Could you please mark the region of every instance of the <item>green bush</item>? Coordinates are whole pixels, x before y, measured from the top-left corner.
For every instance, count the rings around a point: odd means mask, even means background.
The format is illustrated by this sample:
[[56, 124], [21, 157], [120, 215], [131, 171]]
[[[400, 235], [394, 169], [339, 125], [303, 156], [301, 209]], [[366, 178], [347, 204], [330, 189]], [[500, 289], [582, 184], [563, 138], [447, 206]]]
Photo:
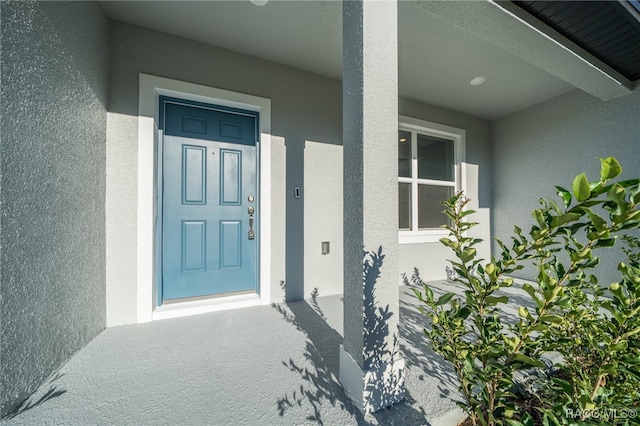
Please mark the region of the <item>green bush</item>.
[[[473, 425], [534, 424], [637, 424], [638, 420], [633, 418], [640, 410], [640, 243], [633, 235], [640, 226], [640, 179], [615, 181], [623, 169], [615, 158], [601, 159], [600, 179], [591, 183], [583, 172], [574, 179], [571, 190], [556, 186], [561, 203], [540, 199], [541, 207], [533, 211], [534, 224], [527, 234], [516, 226], [510, 244], [497, 241], [502, 253], [487, 262], [477, 257], [475, 246], [482, 241], [466, 235], [477, 223], [468, 221], [474, 211], [466, 209], [468, 201], [460, 192], [444, 203], [452, 223], [449, 227], [450, 237], [440, 240], [455, 253], [456, 260], [450, 262], [464, 290], [464, 298], [449, 292], [437, 298], [426, 283], [422, 291], [414, 290], [422, 304], [421, 311], [430, 318], [431, 327], [425, 331], [433, 349], [451, 363], [457, 374], [460, 391], [465, 400], [459, 404], [468, 412]], [[535, 264], [537, 280], [523, 284], [522, 289], [530, 300], [530, 308], [519, 306], [517, 319], [506, 320], [502, 307], [509, 303], [509, 297], [500, 290], [514, 285], [512, 275], [529, 263]], [[628, 260], [619, 264], [620, 280], [604, 288], [593, 273], [599, 262], [596, 252], [621, 244]], [[546, 372], [536, 391], [526, 395], [516, 393], [515, 372], [532, 368]], [[552, 369], [546, 368], [543, 356], [551, 352], [560, 353], [562, 361]], [[534, 409], [525, 409], [524, 399], [534, 402]]]

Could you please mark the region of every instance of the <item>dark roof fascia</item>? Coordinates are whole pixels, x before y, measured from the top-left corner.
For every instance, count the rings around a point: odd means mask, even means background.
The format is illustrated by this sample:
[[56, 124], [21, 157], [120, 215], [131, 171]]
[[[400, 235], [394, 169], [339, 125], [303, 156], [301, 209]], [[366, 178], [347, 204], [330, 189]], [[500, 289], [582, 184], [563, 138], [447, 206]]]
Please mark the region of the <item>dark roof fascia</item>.
[[564, 36], [539, 19], [529, 13], [509, 0], [494, 0], [496, 4], [515, 16], [550, 39], [554, 41], [604, 74], [622, 86], [631, 91], [635, 89], [640, 82], [640, 80], [632, 81], [586, 50]]

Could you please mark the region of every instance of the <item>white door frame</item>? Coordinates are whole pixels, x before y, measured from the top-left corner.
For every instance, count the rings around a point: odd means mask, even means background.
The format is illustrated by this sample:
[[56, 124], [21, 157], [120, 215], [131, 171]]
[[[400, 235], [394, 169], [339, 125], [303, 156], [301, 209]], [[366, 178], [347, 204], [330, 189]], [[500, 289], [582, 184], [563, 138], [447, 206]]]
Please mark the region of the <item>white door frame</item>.
[[[153, 320], [253, 305], [271, 303], [270, 287], [271, 251], [271, 200], [269, 188], [271, 187], [271, 99], [259, 97], [140, 73], [139, 78], [138, 169], [137, 256], [137, 322], [141, 323]], [[159, 216], [157, 163], [158, 157], [158, 125], [159, 105], [158, 98], [162, 95], [259, 112], [260, 140], [258, 145], [259, 191], [260, 208], [259, 223], [260, 235], [258, 281], [258, 296], [243, 297], [237, 296], [157, 307], [158, 263], [157, 255], [158, 221]]]

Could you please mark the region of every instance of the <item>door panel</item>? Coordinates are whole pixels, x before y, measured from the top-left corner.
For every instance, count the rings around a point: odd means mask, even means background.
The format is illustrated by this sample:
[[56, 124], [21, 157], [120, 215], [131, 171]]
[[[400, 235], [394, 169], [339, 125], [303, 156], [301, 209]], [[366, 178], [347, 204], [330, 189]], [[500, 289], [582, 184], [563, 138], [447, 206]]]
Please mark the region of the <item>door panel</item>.
[[241, 163], [242, 153], [239, 151], [226, 150], [220, 150], [221, 160], [220, 182], [221, 192], [221, 205], [239, 205], [241, 202], [240, 198], [241, 190], [241, 173], [242, 168]]
[[241, 248], [242, 244], [241, 237], [242, 237], [241, 232], [242, 225], [240, 221], [220, 221], [220, 246], [221, 260], [220, 269], [241, 268]]
[[[162, 278], [160, 302], [175, 299], [214, 295], [243, 291], [257, 291], [257, 238], [259, 234], [257, 225], [258, 209], [256, 140], [257, 116], [241, 115], [235, 111], [230, 112], [201, 106], [182, 105], [164, 101], [161, 109], [163, 129], [162, 226]], [[251, 206], [255, 210], [251, 221], [248, 210]], [[250, 227], [256, 237], [250, 239]]]
[[182, 221], [182, 245], [181, 249], [182, 255], [182, 272], [201, 272], [205, 271], [206, 248], [206, 221]]
[[182, 162], [183, 160], [182, 169], [183, 173], [182, 180], [183, 184], [182, 193], [183, 204], [206, 204], [205, 197], [206, 179], [206, 165], [205, 161], [206, 157], [206, 148], [197, 146], [183, 145]]

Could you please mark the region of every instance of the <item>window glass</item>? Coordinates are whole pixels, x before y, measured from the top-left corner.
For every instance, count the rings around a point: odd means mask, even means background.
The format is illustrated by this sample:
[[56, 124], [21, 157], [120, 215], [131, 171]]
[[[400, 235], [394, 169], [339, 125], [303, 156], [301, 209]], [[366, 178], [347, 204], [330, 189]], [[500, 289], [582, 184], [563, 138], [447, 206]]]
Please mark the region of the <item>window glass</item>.
[[419, 229], [439, 228], [442, 224], [451, 224], [450, 219], [441, 212], [446, 208], [441, 202], [453, 196], [454, 188], [449, 186], [424, 185], [418, 185], [418, 225]]
[[409, 132], [400, 130], [398, 140], [398, 172], [400, 177], [411, 177], [411, 133]]
[[418, 178], [454, 182], [454, 158], [453, 154], [454, 148], [452, 140], [438, 138], [436, 137], [418, 134], [417, 138]]
[[411, 229], [411, 212], [412, 208], [411, 197], [411, 183], [399, 183], [399, 192], [398, 190], [399, 198], [399, 229]]

